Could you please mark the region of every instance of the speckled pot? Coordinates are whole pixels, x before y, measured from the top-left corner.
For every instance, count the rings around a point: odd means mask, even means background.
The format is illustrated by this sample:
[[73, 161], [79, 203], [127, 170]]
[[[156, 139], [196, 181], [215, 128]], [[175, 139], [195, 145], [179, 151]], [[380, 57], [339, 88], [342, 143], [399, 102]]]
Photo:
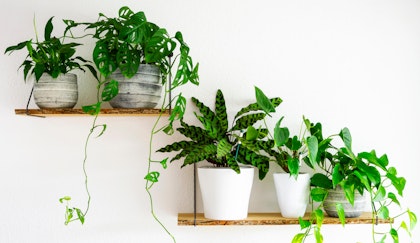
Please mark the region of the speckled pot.
[[72, 108], [76, 105], [78, 98], [78, 94], [77, 75], [68, 73], [66, 74], [61, 74], [55, 79], [48, 74], [43, 74], [39, 80], [34, 84], [34, 88], [33, 92], [34, 100], [36, 104], [39, 108]]
[[110, 101], [110, 105], [114, 108], [152, 108], [156, 107], [161, 97], [162, 90], [161, 77], [161, 73], [159, 67], [155, 65], [141, 64], [137, 73], [131, 78], [126, 78], [122, 73], [117, 71], [110, 75], [109, 79], [114, 79], [119, 82], [119, 92], [117, 96]]
[[326, 213], [331, 217], [339, 217], [336, 208], [336, 203], [342, 203], [345, 213], [345, 217], [350, 218], [355, 218], [360, 216], [366, 209], [366, 205], [367, 201], [366, 198], [357, 191], [355, 192], [354, 201], [354, 206], [349, 203], [345, 196], [344, 190], [339, 186], [334, 189], [329, 190], [328, 195], [324, 202], [324, 208]]

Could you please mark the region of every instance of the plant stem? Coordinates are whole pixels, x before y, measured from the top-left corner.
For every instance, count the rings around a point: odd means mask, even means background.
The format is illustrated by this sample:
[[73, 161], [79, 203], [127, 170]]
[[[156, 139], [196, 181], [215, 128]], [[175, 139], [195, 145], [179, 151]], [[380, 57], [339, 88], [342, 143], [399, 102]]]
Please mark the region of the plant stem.
[[[150, 136], [149, 145], [149, 152], [148, 161], [147, 174], [148, 176], [151, 171], [151, 163], [153, 162], [152, 157], [152, 153], [153, 137], [156, 133], [156, 130], [160, 120], [161, 119], [164, 106], [165, 103], [168, 90], [167, 89], [165, 85], [165, 93], [162, 105], [162, 107], [161, 111], [152, 128]], [[176, 239], [166, 227], [160, 220], [157, 216], [154, 210], [153, 195], [152, 197], [151, 188], [154, 183], [150, 184], [151, 182], [148, 180], [146, 180], [145, 189], [148, 195], [150, 204], [150, 209], [152, 216], [155, 220], [164, 230], [171, 238], [174, 243], [176, 243]]]

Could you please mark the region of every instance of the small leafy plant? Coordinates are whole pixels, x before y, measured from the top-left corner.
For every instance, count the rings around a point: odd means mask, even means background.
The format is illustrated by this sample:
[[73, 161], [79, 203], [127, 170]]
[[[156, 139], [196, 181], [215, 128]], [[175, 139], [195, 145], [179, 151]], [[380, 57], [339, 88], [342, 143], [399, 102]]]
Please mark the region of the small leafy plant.
[[46, 24], [44, 34], [44, 41], [39, 40], [35, 25], [35, 19], [34, 21], [34, 25], [36, 37], [35, 40], [31, 39], [9, 47], [5, 50], [5, 54], [8, 53], [26, 48], [28, 54], [19, 68], [23, 68], [25, 82], [29, 76], [34, 75], [37, 82], [45, 72], [55, 78], [60, 74], [65, 74], [73, 70], [78, 69], [84, 71], [87, 67], [95, 76], [96, 72], [90, 62], [79, 56], [75, 56], [77, 46], [82, 44], [72, 42], [68, 43], [65, 43], [65, 37], [52, 37], [53, 25], [52, 23], [53, 17], [51, 17]]

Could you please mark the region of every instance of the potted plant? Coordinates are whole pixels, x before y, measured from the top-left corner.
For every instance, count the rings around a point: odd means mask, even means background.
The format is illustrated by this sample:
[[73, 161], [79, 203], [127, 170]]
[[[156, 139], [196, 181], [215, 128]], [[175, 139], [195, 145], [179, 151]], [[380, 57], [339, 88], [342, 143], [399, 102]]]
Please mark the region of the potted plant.
[[[292, 242], [303, 242], [313, 228], [316, 242], [322, 242], [323, 237], [321, 233], [321, 228], [324, 216], [322, 210], [329, 212], [331, 216], [339, 217], [344, 226], [346, 217], [358, 217], [358, 208], [356, 200], [358, 194], [365, 196], [371, 207], [373, 234], [373, 242], [384, 242], [387, 236], [390, 236], [395, 242], [399, 242], [398, 230], [403, 229], [407, 231], [410, 236], [413, 229], [417, 221], [416, 215], [408, 209], [403, 210], [394, 216], [391, 215], [391, 208], [395, 207], [402, 208], [399, 201], [401, 196], [402, 198], [406, 182], [405, 178], [398, 176], [396, 168], [389, 165], [389, 162], [386, 154], [378, 157], [375, 151], [355, 153], [352, 148], [352, 138], [348, 128], [343, 128], [339, 134], [330, 136], [324, 140], [322, 136], [322, 127], [319, 123], [311, 128], [311, 132], [316, 134], [321, 145], [317, 157], [317, 167], [323, 172], [314, 174], [310, 181], [313, 186], [311, 192], [311, 196], [314, 201], [320, 203], [318, 208], [315, 209], [311, 216], [311, 220], [306, 220], [300, 219], [300, 223], [305, 232], [297, 234], [294, 238]], [[375, 227], [377, 218], [389, 219], [390, 228], [388, 232], [378, 232]], [[342, 190], [344, 201], [335, 202], [330, 205], [327, 201], [330, 194], [337, 194], [336, 190]], [[395, 219], [405, 215], [408, 217], [408, 224], [403, 220], [398, 227], [394, 227]], [[339, 137], [343, 146], [339, 147], [334, 146], [332, 142], [335, 137]], [[377, 236], [382, 236], [378, 241]], [[356, 205], [356, 212], [353, 211]]]
[[[206, 218], [226, 220], [231, 219], [242, 219], [247, 217], [249, 199], [253, 178], [254, 168], [245, 165], [251, 165], [259, 169], [259, 178], [263, 179], [268, 171], [269, 163], [269, 158], [261, 154], [258, 146], [259, 140], [267, 135], [267, 130], [253, 127], [256, 123], [264, 118], [266, 114], [256, 102], [241, 109], [235, 116], [231, 127], [229, 127], [228, 116], [224, 97], [222, 91], [218, 90], [216, 96], [214, 111], [193, 96], [192, 101], [199, 111], [194, 113], [201, 126], [193, 126], [182, 120], [180, 122], [181, 127], [177, 128], [178, 132], [185, 136], [186, 140], [178, 141], [161, 148], [156, 152], [167, 152], [180, 151], [169, 161], [184, 159], [182, 167], [203, 161], [207, 161], [210, 165], [198, 168], [198, 177], [203, 199], [204, 213]], [[273, 98], [268, 101], [272, 107], [276, 107], [283, 101], [279, 98]], [[243, 190], [244, 195], [239, 197], [238, 193]], [[226, 212], [233, 213], [226, 216]]]
[[[283, 217], [292, 218], [304, 217], [309, 200], [309, 191], [311, 174], [302, 172], [300, 170], [303, 163], [309, 164], [312, 168], [316, 163], [316, 159], [318, 147], [318, 142], [316, 137], [312, 135], [310, 136], [306, 135], [306, 128], [298, 137], [297, 135], [291, 136], [288, 127], [281, 127], [282, 117], [277, 122], [274, 129], [274, 136], [268, 140], [271, 145], [264, 150], [274, 159], [274, 161], [284, 172], [273, 173], [273, 176], [279, 208]], [[311, 122], [303, 116], [303, 123], [307, 124]]]
[[[283, 171], [283, 173], [273, 173], [274, 180], [278, 202], [281, 213], [284, 217], [293, 218], [304, 217], [309, 199], [310, 174], [299, 172], [303, 162], [310, 164], [312, 168], [316, 163], [316, 158], [318, 147], [318, 142], [316, 136], [306, 136], [307, 129], [301, 130], [301, 134], [293, 136], [290, 135], [289, 128], [281, 126], [284, 116], [277, 121], [274, 128], [273, 135], [269, 132], [267, 138], [260, 143], [262, 148], [270, 157], [271, 161], [274, 161]], [[258, 89], [257, 96], [257, 103], [262, 104], [269, 103], [267, 97], [264, 92]], [[310, 124], [309, 120], [303, 117], [303, 126]], [[275, 111], [275, 109], [262, 109], [268, 114]]]
[[77, 102], [78, 98], [78, 93], [77, 76], [70, 72], [76, 69], [84, 71], [87, 67], [95, 76], [96, 72], [90, 64], [90, 62], [79, 56], [75, 56], [77, 46], [82, 44], [72, 42], [66, 43], [65, 36], [61, 37], [56, 37], [52, 36], [53, 27], [52, 16], [45, 25], [44, 37], [44, 41], [40, 40], [35, 28], [35, 40], [30, 39], [13, 46], [9, 46], [4, 53], [9, 53], [26, 48], [28, 54], [19, 68], [23, 68], [24, 80], [26, 81], [30, 76], [34, 76], [35, 80], [33, 91], [35, 102], [39, 108], [73, 108]]
[[[172, 68], [176, 68], [174, 78], [171, 82], [172, 87], [191, 82], [196, 82], [198, 75], [198, 65], [194, 65], [189, 54], [189, 48], [184, 41], [182, 33], [178, 31], [173, 37], [163, 28], [147, 20], [144, 12], [140, 11], [135, 13], [128, 6], [124, 6], [119, 9], [117, 17], [112, 18], [100, 13], [97, 21], [90, 23], [78, 23], [70, 20], [66, 21], [67, 25], [66, 31], [71, 31], [71, 29], [80, 25], [85, 25], [87, 30], [94, 30], [92, 36], [96, 41], [93, 53], [93, 60], [100, 73], [109, 80], [116, 80], [119, 84], [119, 94], [109, 102], [115, 108], [152, 108], [157, 105], [161, 96], [162, 86], [166, 84], [168, 75], [172, 73]], [[179, 54], [175, 61], [170, 60], [176, 50]]]

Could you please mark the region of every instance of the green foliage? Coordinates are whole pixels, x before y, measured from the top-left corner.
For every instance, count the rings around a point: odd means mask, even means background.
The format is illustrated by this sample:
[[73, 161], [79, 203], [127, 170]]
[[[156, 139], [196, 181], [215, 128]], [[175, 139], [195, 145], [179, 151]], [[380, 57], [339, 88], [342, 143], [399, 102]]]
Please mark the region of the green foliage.
[[[214, 111], [193, 96], [192, 101], [199, 111], [194, 113], [201, 126], [193, 126], [181, 120], [180, 125], [177, 131], [189, 139], [187, 140], [175, 142], [157, 150], [157, 152], [167, 152], [180, 151], [170, 160], [170, 162], [184, 158], [183, 166], [199, 162], [205, 160], [218, 167], [229, 167], [239, 173], [239, 164], [249, 164], [258, 168], [260, 180], [264, 178], [268, 170], [269, 164], [269, 158], [259, 153], [262, 149], [263, 145], [260, 140], [268, 135], [264, 129], [257, 129], [253, 127], [257, 122], [262, 120], [266, 115], [261, 107], [256, 103], [251, 104], [243, 108], [236, 114], [231, 128], [229, 128], [229, 124], [226, 106], [224, 96], [221, 90], [217, 90], [215, 101]], [[277, 107], [281, 102], [280, 98], [266, 99], [273, 107]]]
[[46, 24], [44, 32], [44, 41], [38, 40], [38, 35], [35, 30], [36, 37], [35, 40], [31, 39], [20, 43], [16, 45], [7, 47], [4, 54], [9, 53], [26, 48], [28, 54], [19, 68], [23, 68], [24, 78], [26, 80], [32, 75], [34, 75], [37, 82], [44, 73], [51, 75], [53, 78], [57, 78], [61, 74], [65, 74], [73, 70], [78, 69], [83, 71], [89, 70], [96, 76], [96, 72], [90, 62], [79, 56], [75, 56], [76, 48], [82, 44], [71, 42], [66, 44], [63, 37], [52, 37], [53, 27], [53, 22], [52, 24], [53, 17], [51, 17]]
[[[108, 17], [104, 14], [100, 13], [97, 21], [90, 23], [83, 22], [79, 23], [71, 20], [66, 20], [67, 27], [65, 33], [73, 31], [72, 29], [81, 25], [86, 26], [86, 30], [93, 30], [92, 37], [97, 40], [93, 52], [93, 59], [96, 66], [101, 74], [106, 77], [113, 73], [116, 69], [120, 70], [122, 74], [128, 78], [132, 77], [138, 70], [140, 64], [155, 64], [161, 69], [163, 85], [166, 81], [167, 77], [171, 72], [172, 67], [176, 68], [174, 79], [171, 84], [173, 89], [189, 82], [198, 85], [198, 64], [194, 64], [189, 53], [189, 47], [185, 42], [181, 32], [176, 32], [175, 36], [171, 37], [165, 29], [160, 27], [156, 24], [148, 21], [144, 12], [133, 12], [128, 6], [124, 6], [119, 9], [117, 17]], [[175, 51], [177, 51], [176, 57], [172, 63], [169, 58], [173, 56]]]
[[[417, 221], [416, 216], [408, 209], [392, 218], [390, 210], [392, 203], [400, 207], [399, 197], [402, 197], [406, 182], [405, 178], [398, 175], [396, 168], [389, 166], [388, 156], [384, 155], [378, 157], [375, 150], [368, 152], [355, 153], [352, 148], [352, 137], [348, 128], [343, 128], [338, 134], [330, 136], [324, 139], [322, 133], [322, 125], [318, 123], [314, 125], [308, 121], [304, 121], [312, 136], [317, 138], [318, 148], [316, 157], [311, 158], [316, 160], [306, 164], [312, 167], [321, 170], [321, 173], [315, 173], [311, 179], [312, 190], [310, 194], [313, 201], [319, 203], [317, 210], [322, 210], [324, 201], [328, 194], [328, 190], [339, 186], [344, 190], [347, 201], [352, 204], [354, 203], [354, 197], [356, 192], [362, 193], [368, 193], [373, 211], [372, 218], [373, 236], [374, 242], [384, 242], [388, 234], [395, 242], [399, 242], [399, 229], [404, 229], [410, 235]], [[315, 226], [307, 227], [304, 232], [296, 235], [295, 239], [304, 239], [313, 232], [316, 242], [322, 242], [322, 235], [320, 229], [320, 224]], [[387, 232], [375, 232], [375, 219], [376, 217], [390, 220], [390, 230]], [[408, 218], [411, 226], [407, 228], [407, 224], [404, 220], [399, 228], [394, 227], [395, 218], [404, 216], [405, 214]], [[344, 227], [345, 222], [344, 209], [340, 202], [336, 206], [340, 220]], [[337, 147], [332, 145], [333, 138], [339, 138], [343, 146]], [[375, 234], [383, 235], [379, 241], [375, 239]]]

